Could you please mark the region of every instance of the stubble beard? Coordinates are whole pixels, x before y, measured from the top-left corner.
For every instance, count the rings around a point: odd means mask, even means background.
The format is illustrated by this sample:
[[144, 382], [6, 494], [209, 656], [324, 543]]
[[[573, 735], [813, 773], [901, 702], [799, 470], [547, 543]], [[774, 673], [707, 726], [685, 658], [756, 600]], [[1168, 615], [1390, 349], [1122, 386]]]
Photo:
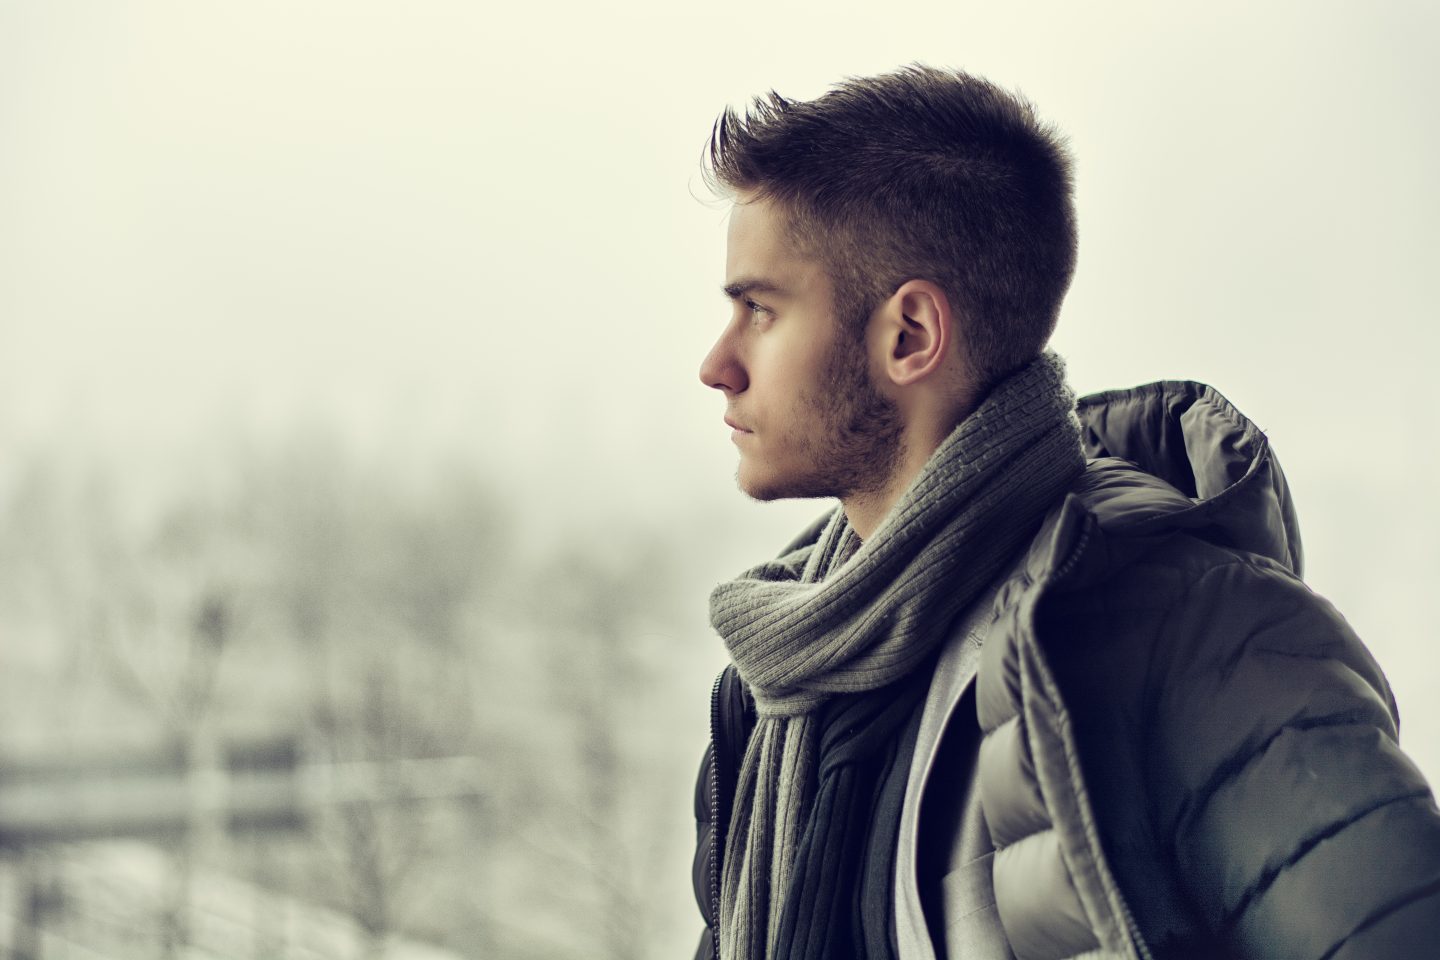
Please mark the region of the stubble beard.
[[791, 498], [846, 498], [880, 492], [887, 486], [901, 461], [903, 430], [898, 406], [878, 390], [867, 368], [862, 344], [842, 334], [829, 348], [818, 390], [801, 392], [800, 406], [813, 420], [814, 427], [797, 422], [792, 440], [801, 468], [787, 476], [774, 478], [769, 484], [747, 491], [752, 498], [763, 501]]

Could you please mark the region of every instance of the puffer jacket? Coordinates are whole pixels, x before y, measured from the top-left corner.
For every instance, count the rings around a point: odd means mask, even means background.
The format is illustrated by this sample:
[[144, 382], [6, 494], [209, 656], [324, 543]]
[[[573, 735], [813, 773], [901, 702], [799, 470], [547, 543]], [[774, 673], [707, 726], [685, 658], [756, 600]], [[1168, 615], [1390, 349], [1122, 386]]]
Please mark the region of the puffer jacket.
[[[988, 604], [974, 681], [936, 678], [926, 705], [952, 727], [918, 743], [914, 759], [925, 818], [901, 818], [901, 864], [955, 846], [961, 818], [926, 801], [955, 797], [954, 782], [973, 779], [994, 855], [987, 857], [996, 918], [1015, 960], [1194, 958], [1385, 960], [1440, 957], [1440, 812], [1421, 774], [1398, 748], [1396, 708], [1382, 672], [1336, 610], [1302, 584], [1300, 542], [1288, 488], [1263, 434], [1212, 388], [1190, 382], [1164, 382], [1085, 398], [1078, 404], [1090, 464]], [[731, 667], [718, 679], [712, 699], [712, 737], [697, 786], [696, 894], [708, 924], [697, 956], [714, 956], [719, 866], [736, 772], [752, 722], [743, 685]], [[897, 943], [923, 960], [943, 952], [944, 916], [917, 920], [913, 899], [896, 907]], [[962, 740], [977, 720], [984, 735], [970, 769], [946, 770], [944, 744]], [[979, 637], [975, 630], [959, 630], [941, 660]], [[925, 900], [946, 913], [947, 884]], [[915, 890], [915, 877], [897, 877], [897, 895]], [[975, 711], [955, 709], [968, 688]], [[960, 960], [990, 960], [991, 952], [973, 950]]]

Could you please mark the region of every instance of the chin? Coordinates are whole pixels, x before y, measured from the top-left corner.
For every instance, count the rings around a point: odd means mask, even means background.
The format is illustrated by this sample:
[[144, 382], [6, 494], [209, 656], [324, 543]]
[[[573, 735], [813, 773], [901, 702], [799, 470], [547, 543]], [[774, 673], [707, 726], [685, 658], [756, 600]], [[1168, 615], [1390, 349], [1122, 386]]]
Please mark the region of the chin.
[[831, 484], [825, 483], [822, 478], [811, 475], [789, 475], [779, 472], [768, 473], [747, 468], [743, 461], [736, 475], [737, 486], [745, 495], [758, 502], [767, 502], [784, 499], [816, 499], [836, 496]]

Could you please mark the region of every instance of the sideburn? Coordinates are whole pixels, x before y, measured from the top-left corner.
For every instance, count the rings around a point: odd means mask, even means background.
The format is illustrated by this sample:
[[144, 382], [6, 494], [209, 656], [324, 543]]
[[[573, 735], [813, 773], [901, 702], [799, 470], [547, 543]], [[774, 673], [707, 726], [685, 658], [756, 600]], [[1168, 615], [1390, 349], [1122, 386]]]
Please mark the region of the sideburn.
[[882, 491], [899, 467], [902, 452], [903, 424], [898, 407], [878, 389], [870, 373], [862, 338], [842, 333], [831, 345], [824, 363], [823, 382], [827, 396], [821, 399], [819, 409], [825, 428], [827, 473], [839, 498]]

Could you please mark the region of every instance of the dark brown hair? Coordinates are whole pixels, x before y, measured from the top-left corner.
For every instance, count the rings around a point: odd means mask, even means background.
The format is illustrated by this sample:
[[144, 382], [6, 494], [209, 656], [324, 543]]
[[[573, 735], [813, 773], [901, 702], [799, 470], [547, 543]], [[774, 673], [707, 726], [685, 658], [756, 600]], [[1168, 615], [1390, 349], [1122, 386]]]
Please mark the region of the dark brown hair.
[[918, 65], [874, 77], [850, 78], [813, 101], [791, 101], [774, 92], [754, 100], [743, 115], [728, 108], [714, 124], [705, 163], [706, 180], [716, 193], [753, 192], [787, 212], [792, 240], [825, 267], [835, 289], [837, 311], [859, 336], [869, 315], [907, 279], [926, 279], [939, 285], [950, 299], [970, 373], [981, 390], [1040, 353], [1052, 333], [1076, 263], [1076, 234], [1070, 157], [1060, 134], [1037, 119], [1031, 103], [976, 76]]

